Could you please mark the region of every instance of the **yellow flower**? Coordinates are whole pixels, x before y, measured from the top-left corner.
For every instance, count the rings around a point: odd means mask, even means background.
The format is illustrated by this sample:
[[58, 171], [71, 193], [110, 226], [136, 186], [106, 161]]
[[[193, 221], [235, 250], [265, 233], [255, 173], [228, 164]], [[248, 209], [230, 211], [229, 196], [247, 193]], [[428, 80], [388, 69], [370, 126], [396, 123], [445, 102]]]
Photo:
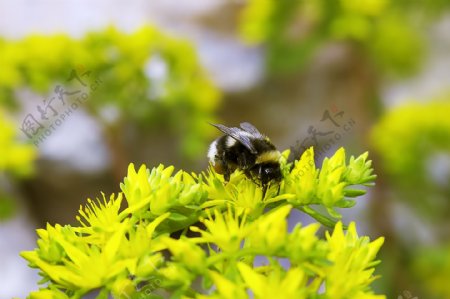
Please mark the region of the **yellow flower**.
[[203, 242], [214, 243], [223, 251], [232, 253], [239, 251], [242, 240], [250, 233], [250, 229], [246, 224], [246, 218], [245, 213], [242, 219], [229, 207], [226, 213], [221, 213], [218, 209], [214, 210], [214, 218], [210, 213], [208, 219], [203, 219], [202, 221], [206, 228], [206, 230], [202, 230], [196, 227], [191, 227], [192, 231], [201, 233], [201, 237], [199, 240]]
[[248, 240], [252, 247], [261, 248], [265, 248], [265, 251], [269, 254], [275, 253], [286, 244], [287, 228], [287, 223], [286, 219], [293, 207], [289, 205], [285, 205], [261, 217], [252, 225], [251, 229], [252, 233], [249, 235]]
[[244, 289], [241, 285], [235, 283], [226, 278], [222, 275], [214, 271], [209, 271], [209, 274], [217, 289], [216, 293], [206, 296], [200, 295], [196, 297], [199, 299], [207, 299], [205, 298], [212, 299], [247, 299], [248, 297]]
[[238, 269], [246, 284], [255, 296], [255, 299], [272, 298], [308, 298], [308, 289], [305, 287], [308, 282], [308, 277], [302, 269], [298, 268], [291, 268], [285, 272], [278, 267], [267, 275], [260, 274], [254, 269], [244, 263], [238, 263]]
[[28, 298], [31, 299], [69, 299], [69, 296], [62, 292], [56, 289], [42, 289], [38, 291], [31, 292]]
[[329, 246], [329, 251], [328, 258], [332, 264], [325, 269], [326, 280], [325, 281], [326, 294], [331, 298], [350, 298], [365, 293], [368, 285], [378, 277], [373, 276], [376, 255], [384, 241], [383, 237], [371, 242], [367, 237], [359, 238], [356, 230], [356, 226], [354, 222], [350, 223], [347, 233], [344, 234], [342, 222], [338, 222], [335, 227], [334, 231], [331, 235], [327, 232], [326, 236]]
[[31, 263], [39, 268], [49, 276], [51, 280], [60, 285], [72, 290], [82, 289], [86, 291], [103, 286], [126, 269], [127, 265], [130, 261], [117, 259], [117, 255], [121, 241], [124, 236], [126, 225], [122, 225], [111, 237], [102, 248], [95, 246], [82, 246], [83, 240], [79, 237], [78, 244], [72, 239], [66, 237], [68, 231], [55, 230], [60, 233], [53, 236], [56, 242], [60, 245], [66, 256], [67, 260], [64, 260], [64, 265], [50, 263], [40, 258], [38, 252], [34, 251], [22, 252], [21, 255]]
[[177, 261], [183, 264], [190, 270], [196, 273], [200, 273], [204, 272], [205, 268], [206, 259], [206, 255], [202, 248], [197, 245], [191, 240], [187, 238], [183, 237], [177, 240], [169, 238], [164, 238], [161, 242], [167, 245], [167, 247], [173, 255], [172, 258]]
[[89, 242], [98, 244], [103, 242], [121, 226], [123, 217], [122, 218], [119, 212], [121, 207], [122, 199], [122, 195], [120, 192], [116, 199], [113, 193], [108, 202], [104, 194], [102, 192], [103, 202], [96, 198], [97, 203], [88, 198], [88, 203], [83, 209], [80, 205], [79, 214], [81, 215], [76, 217], [82, 226], [82, 227], [74, 229], [80, 232], [88, 235]]
[[296, 161], [292, 170], [290, 174], [286, 179], [285, 186], [285, 192], [297, 195], [293, 198], [287, 201], [295, 205], [306, 204], [313, 202], [315, 198], [315, 194], [317, 187], [317, 181], [318, 171], [315, 166], [314, 155], [314, 151], [312, 147], [311, 147], [302, 154], [300, 160]]

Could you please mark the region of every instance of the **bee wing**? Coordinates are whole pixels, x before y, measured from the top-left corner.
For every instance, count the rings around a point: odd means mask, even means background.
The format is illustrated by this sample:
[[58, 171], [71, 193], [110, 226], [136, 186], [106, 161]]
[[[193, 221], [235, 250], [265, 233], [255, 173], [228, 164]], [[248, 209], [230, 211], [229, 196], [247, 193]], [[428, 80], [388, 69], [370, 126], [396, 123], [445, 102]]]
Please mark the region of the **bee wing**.
[[251, 134], [257, 138], [264, 139], [265, 137], [264, 135], [259, 132], [259, 131], [255, 126], [248, 122], [244, 122], [240, 124], [240, 127], [247, 132]]
[[238, 141], [242, 144], [254, 154], [258, 153], [257, 152], [252, 143], [253, 135], [250, 133], [242, 130], [242, 129], [234, 127], [227, 127], [223, 125], [219, 124], [210, 124], [212, 125], [221, 131], [225, 134], [230, 136]]

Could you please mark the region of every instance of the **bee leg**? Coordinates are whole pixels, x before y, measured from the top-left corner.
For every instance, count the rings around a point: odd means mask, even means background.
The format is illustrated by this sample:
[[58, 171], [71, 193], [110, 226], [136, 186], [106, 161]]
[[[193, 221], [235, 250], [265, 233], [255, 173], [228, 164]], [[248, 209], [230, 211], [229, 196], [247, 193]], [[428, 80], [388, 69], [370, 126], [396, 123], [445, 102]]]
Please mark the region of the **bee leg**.
[[262, 197], [264, 200], [268, 186], [267, 184], [263, 184], [262, 187]]
[[224, 177], [225, 182], [229, 182], [231, 173], [230, 174], [230, 170], [227, 168], [224, 173], [223, 175]]
[[238, 164], [240, 169], [248, 169], [247, 160], [245, 156], [246, 155], [239, 155], [237, 161], [238, 159]]
[[220, 159], [222, 167], [223, 173], [224, 178], [225, 182], [229, 182], [231, 173], [231, 170], [225, 158], [225, 154], [223, 154]]

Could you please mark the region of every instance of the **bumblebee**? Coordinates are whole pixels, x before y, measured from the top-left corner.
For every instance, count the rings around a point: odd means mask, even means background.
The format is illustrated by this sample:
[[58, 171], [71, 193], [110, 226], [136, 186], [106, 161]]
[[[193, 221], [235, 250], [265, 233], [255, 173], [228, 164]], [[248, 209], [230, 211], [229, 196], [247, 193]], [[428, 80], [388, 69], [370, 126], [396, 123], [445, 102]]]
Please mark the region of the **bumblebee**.
[[268, 137], [260, 133], [256, 127], [247, 122], [240, 123], [240, 128], [234, 127], [229, 127], [219, 124], [211, 124], [225, 134], [211, 143], [208, 152], [208, 157], [211, 164], [217, 173], [223, 174], [226, 181], [229, 181], [231, 173], [238, 169], [243, 171], [246, 176], [262, 186], [264, 195], [270, 182], [280, 183], [282, 176], [279, 160], [281, 154], [271, 142]]

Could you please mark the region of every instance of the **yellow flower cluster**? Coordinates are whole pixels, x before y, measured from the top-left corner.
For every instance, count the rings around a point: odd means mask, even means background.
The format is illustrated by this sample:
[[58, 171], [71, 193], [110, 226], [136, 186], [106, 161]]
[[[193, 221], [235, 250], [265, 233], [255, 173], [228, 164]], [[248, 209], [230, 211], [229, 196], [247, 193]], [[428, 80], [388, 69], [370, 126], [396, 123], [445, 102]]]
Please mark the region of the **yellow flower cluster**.
[[[313, 149], [309, 149], [295, 164], [287, 163], [288, 151], [284, 152], [281, 163], [285, 177], [279, 186], [271, 186], [263, 197], [260, 187], [240, 172], [235, 172], [228, 183], [224, 183], [223, 177], [212, 170], [198, 175], [179, 171], [174, 174], [174, 168], [159, 166], [150, 170], [143, 166], [136, 170], [131, 163], [119, 195], [89, 201], [85, 208], [81, 207], [77, 218], [81, 225], [76, 227], [57, 225], [38, 230], [38, 249], [21, 253], [31, 266], [39, 269], [45, 285], [39, 290], [30, 294], [30, 298], [79, 298], [96, 289], [99, 293], [98, 298], [106, 298], [111, 295], [117, 298], [213, 298], [360, 298], [375, 299], [386, 297], [373, 294], [369, 286], [374, 279], [375, 256], [383, 242], [383, 237], [371, 242], [367, 237], [359, 237], [354, 223], [350, 223], [346, 233], [343, 223], [332, 217], [340, 217], [335, 207], [350, 207], [348, 194], [353, 197], [363, 193], [349, 189], [351, 185], [368, 184], [375, 180], [366, 154], [346, 162], [344, 149], [338, 150], [334, 156], [325, 160], [321, 170], [309, 162], [314, 161]], [[305, 211], [334, 229], [323, 237], [318, 234], [320, 223], [303, 226], [300, 222], [289, 232], [287, 220], [294, 208]], [[332, 211], [328, 217], [312, 209], [311, 205], [323, 206]]]

